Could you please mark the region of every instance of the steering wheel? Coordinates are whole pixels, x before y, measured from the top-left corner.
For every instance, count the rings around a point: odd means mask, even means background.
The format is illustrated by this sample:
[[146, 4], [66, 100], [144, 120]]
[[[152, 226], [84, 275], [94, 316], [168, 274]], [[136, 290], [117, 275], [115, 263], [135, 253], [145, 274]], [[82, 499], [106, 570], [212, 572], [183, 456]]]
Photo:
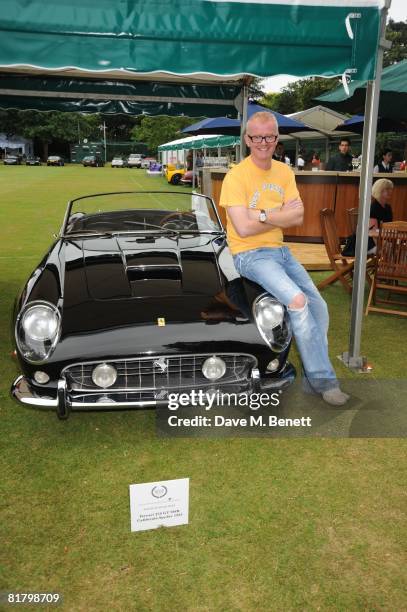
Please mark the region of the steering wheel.
[[160, 222], [161, 229], [186, 230], [198, 229], [196, 217], [194, 213], [188, 211], [182, 212], [177, 211], [169, 214], [162, 218]]

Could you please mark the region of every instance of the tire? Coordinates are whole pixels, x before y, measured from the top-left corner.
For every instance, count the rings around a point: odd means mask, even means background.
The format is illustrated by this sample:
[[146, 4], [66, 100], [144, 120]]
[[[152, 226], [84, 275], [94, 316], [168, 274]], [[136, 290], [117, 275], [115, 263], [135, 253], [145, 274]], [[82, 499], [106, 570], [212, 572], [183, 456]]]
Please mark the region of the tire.
[[181, 179], [181, 175], [179, 174], [175, 174], [171, 177], [170, 182], [170, 183], [174, 185], [178, 185]]

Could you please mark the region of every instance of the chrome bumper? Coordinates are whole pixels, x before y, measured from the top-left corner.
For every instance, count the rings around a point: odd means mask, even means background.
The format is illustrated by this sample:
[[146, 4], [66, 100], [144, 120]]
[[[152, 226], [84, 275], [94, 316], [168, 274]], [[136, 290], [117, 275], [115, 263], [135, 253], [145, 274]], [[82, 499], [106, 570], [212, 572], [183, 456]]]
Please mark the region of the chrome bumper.
[[[46, 388], [42, 389], [31, 383], [25, 376], [19, 375], [11, 387], [11, 396], [20, 403], [41, 409], [51, 409], [55, 410], [59, 418], [64, 419], [68, 417], [71, 410], [75, 411], [88, 410], [132, 408], [152, 408], [165, 405], [169, 402], [165, 397], [152, 400], [141, 400], [127, 401], [111, 392], [102, 391], [86, 393], [86, 400], [83, 393], [79, 395], [68, 391], [66, 382], [63, 378], [58, 381], [57, 389], [54, 391]], [[280, 378], [261, 379], [257, 368], [252, 370], [252, 376], [248, 383], [248, 389], [239, 391], [235, 390], [238, 394], [246, 394], [252, 392], [268, 392], [281, 390], [290, 385], [295, 379], [295, 369], [291, 364], [287, 364], [283, 374]], [[178, 392], [188, 392], [189, 388], [181, 388]], [[225, 392], [230, 392], [230, 389], [224, 389]], [[222, 386], [218, 389], [222, 392]], [[130, 391], [127, 395], [132, 395]]]

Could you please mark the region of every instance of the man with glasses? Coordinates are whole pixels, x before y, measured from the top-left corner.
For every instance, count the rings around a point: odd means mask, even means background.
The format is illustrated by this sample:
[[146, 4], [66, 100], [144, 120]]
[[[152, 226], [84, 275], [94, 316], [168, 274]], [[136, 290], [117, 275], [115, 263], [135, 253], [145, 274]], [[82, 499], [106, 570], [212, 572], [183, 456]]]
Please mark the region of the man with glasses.
[[293, 330], [304, 368], [304, 391], [320, 393], [327, 403], [339, 406], [345, 403], [350, 397], [341, 391], [328, 354], [327, 334], [329, 321], [327, 307], [307, 272], [283, 245], [282, 229], [301, 225], [303, 220], [303, 205], [296, 186], [294, 173], [286, 164], [272, 159], [278, 139], [278, 126], [273, 114], [266, 112], [253, 114], [246, 125], [245, 142], [252, 152], [249, 156], [229, 171], [223, 182], [220, 203], [227, 211], [227, 229], [228, 241], [237, 271], [243, 276], [257, 283], [287, 307]]

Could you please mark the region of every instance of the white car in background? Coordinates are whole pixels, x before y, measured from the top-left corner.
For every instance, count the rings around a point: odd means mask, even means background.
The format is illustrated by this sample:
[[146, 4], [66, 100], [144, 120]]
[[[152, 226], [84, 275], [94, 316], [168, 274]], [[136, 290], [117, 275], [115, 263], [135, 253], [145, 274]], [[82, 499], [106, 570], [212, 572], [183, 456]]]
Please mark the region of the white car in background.
[[126, 164], [122, 157], [116, 156], [118, 157], [114, 157], [111, 162], [111, 166], [112, 168], [117, 167], [125, 167], [126, 165]]
[[130, 168], [141, 168], [143, 158], [143, 154], [133, 153], [135, 154], [130, 154], [127, 160], [127, 166]]

